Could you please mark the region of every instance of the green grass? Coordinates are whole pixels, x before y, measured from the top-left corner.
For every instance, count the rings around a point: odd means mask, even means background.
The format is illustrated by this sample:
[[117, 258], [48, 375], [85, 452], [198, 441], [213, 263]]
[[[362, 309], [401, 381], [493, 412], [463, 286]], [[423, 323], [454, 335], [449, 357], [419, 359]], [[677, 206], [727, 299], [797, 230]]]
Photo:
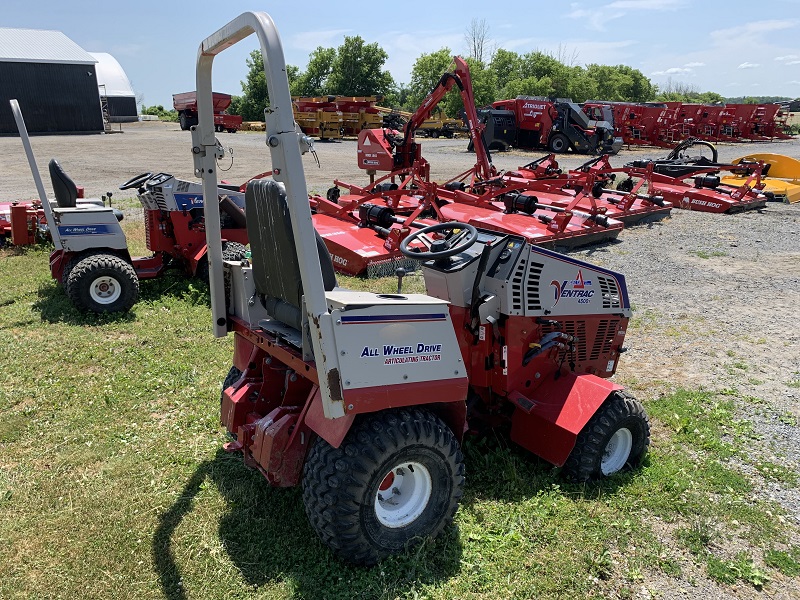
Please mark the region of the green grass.
[[690, 254], [693, 254], [699, 258], [704, 259], [708, 259], [714, 257], [722, 257], [727, 256], [727, 253], [723, 251], [711, 251], [697, 250], [695, 251], [691, 251]]
[[[219, 387], [231, 361], [231, 339], [212, 338], [206, 288], [171, 270], [165, 277], [142, 283], [142, 298], [128, 315], [99, 317], [78, 315], [48, 273], [46, 249], [0, 250], [0, 598], [151, 598], [531, 598], [631, 596], [655, 574], [680, 581], [689, 562], [720, 586], [743, 585], [769, 590], [777, 576], [800, 582], [798, 550], [790, 545], [792, 529], [780, 517], [780, 508], [757, 499], [754, 483], [733, 466], [732, 460], [757, 462], [744, 451], [754, 435], [748, 423], [737, 419], [738, 392], [679, 391], [645, 401], [653, 422], [653, 445], [642, 469], [590, 485], [567, 485], [555, 468], [496, 439], [466, 441], [467, 486], [455, 525], [434, 541], [368, 569], [353, 568], [335, 560], [307, 525], [299, 490], [270, 488], [263, 477], [220, 449], [226, 438], [218, 427]], [[346, 286], [394, 291], [395, 278], [373, 282], [343, 277]], [[781, 481], [792, 474], [761, 460], [762, 474]], [[410, 275], [404, 282], [405, 291], [422, 291], [420, 275]], [[741, 553], [727, 556], [721, 549], [734, 538]]]

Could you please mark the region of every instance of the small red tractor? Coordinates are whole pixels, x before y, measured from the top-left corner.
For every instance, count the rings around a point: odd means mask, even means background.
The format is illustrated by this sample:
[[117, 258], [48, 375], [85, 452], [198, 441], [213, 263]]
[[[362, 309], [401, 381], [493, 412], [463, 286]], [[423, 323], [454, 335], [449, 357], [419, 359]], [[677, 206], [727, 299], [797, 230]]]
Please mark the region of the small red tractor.
[[[200, 184], [178, 179], [167, 173], [143, 173], [120, 185], [120, 190], [135, 189], [144, 210], [146, 242], [151, 255], [137, 258], [130, 254], [126, 237], [119, 223], [123, 213], [98, 201], [77, 202], [78, 188], [54, 158], [49, 162], [49, 170], [55, 195], [55, 201], [48, 200], [33, 154], [22, 114], [16, 101], [12, 100], [11, 105], [40, 197], [35, 210], [41, 210], [55, 248], [50, 257], [51, 276], [62, 284], [68, 297], [78, 310], [100, 313], [126, 311], [138, 300], [139, 280], [157, 277], [169, 266], [180, 266], [190, 275], [208, 279], [208, 266], [203, 195]], [[239, 187], [222, 184], [213, 196], [220, 198], [217, 213], [222, 209], [221, 230], [226, 256], [231, 259], [244, 257], [247, 238], [244, 211], [244, 193]], [[16, 227], [32, 229], [31, 208], [25, 221]]]
[[[215, 92], [213, 96], [214, 106], [214, 115], [215, 131], [220, 132], [226, 131], [230, 133], [235, 133], [241, 128], [243, 119], [238, 115], [231, 115], [226, 112], [232, 101], [231, 95]], [[196, 92], [192, 91], [173, 95], [173, 107], [178, 113], [181, 130], [187, 130], [197, 124], [197, 105]]]
[[465, 483], [465, 466], [461, 446], [467, 432], [488, 428], [506, 433], [514, 442], [558, 466], [574, 481], [605, 477], [641, 463], [649, 442], [649, 423], [641, 404], [608, 379], [616, 370], [631, 312], [624, 275], [528, 244], [517, 235], [482, 231], [462, 222], [441, 223], [416, 231], [402, 241], [403, 254], [422, 263], [427, 294], [379, 294], [338, 288], [330, 256], [313, 227], [301, 157], [309, 144], [295, 127], [281, 42], [272, 20], [266, 13], [244, 13], [200, 43], [196, 78], [201, 116], [192, 141], [196, 172], [202, 176], [206, 198], [217, 192], [216, 152], [211, 109], [212, 64], [216, 54], [255, 32], [260, 40], [270, 98], [265, 128], [275, 179], [249, 183], [245, 195], [253, 260], [223, 261], [216, 204], [206, 206], [213, 330], [216, 336], [234, 335], [233, 363], [221, 389], [221, 420], [233, 440], [224, 445], [277, 487], [300, 486], [311, 527], [342, 560], [367, 566], [439, 533], [455, 516]]

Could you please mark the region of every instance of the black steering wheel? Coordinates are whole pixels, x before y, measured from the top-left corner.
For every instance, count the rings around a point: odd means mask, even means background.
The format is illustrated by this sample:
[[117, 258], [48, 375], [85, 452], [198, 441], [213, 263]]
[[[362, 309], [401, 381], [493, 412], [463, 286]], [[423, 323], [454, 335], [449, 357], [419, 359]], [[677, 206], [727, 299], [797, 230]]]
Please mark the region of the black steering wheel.
[[[471, 247], [478, 239], [477, 229], [471, 225], [462, 222], [452, 221], [453, 222], [440, 223], [418, 230], [403, 239], [400, 245], [400, 250], [403, 255], [409, 258], [421, 260], [436, 260], [451, 257]], [[409, 245], [416, 241], [421, 242], [425, 249], [410, 249]], [[427, 234], [439, 233], [442, 237], [432, 238]]]
[[153, 172], [146, 172], [148, 173], [143, 173], [130, 179], [118, 187], [121, 190], [125, 190], [139, 187], [148, 180], [153, 177]]

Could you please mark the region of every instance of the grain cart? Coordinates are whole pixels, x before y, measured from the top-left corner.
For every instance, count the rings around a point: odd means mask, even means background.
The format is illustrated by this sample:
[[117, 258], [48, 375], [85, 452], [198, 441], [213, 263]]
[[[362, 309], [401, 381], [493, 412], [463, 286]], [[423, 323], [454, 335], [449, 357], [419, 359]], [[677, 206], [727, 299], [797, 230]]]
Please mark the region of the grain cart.
[[463, 223], [438, 223], [403, 239], [403, 253], [422, 262], [428, 294], [376, 294], [337, 288], [330, 257], [313, 228], [301, 158], [308, 142], [295, 130], [282, 47], [273, 22], [266, 13], [244, 13], [202, 42], [198, 55], [197, 83], [201, 119], [193, 135], [194, 165], [208, 195], [216, 191], [216, 156], [211, 109], [211, 79], [214, 56], [251, 33], [259, 35], [270, 99], [265, 122], [275, 179], [250, 182], [245, 193], [253, 261], [223, 262], [214, 204], [207, 206], [213, 328], [217, 336], [234, 333], [234, 359], [221, 393], [221, 422], [236, 439], [225, 446], [278, 487], [302, 485], [305, 508], [312, 527], [340, 558], [358, 564], [372, 564], [440, 532], [455, 516], [465, 481], [461, 442], [467, 428], [486, 426], [504, 429], [515, 442], [563, 468], [575, 480], [603, 477], [640, 462], [649, 442], [649, 424], [641, 405], [608, 379], [616, 368], [631, 311], [623, 275], [529, 245], [515, 235], [482, 232]]
[[[213, 96], [214, 100], [214, 117], [215, 131], [220, 132], [226, 131], [230, 133], [236, 133], [242, 126], [242, 117], [238, 115], [231, 115], [226, 112], [232, 101], [232, 95], [215, 92]], [[192, 126], [197, 124], [197, 107], [196, 92], [192, 91], [173, 95], [173, 107], [178, 113], [181, 130], [187, 130]]]
[[[11, 105], [35, 181], [49, 232], [55, 247], [49, 258], [52, 277], [62, 284], [68, 297], [78, 310], [102, 313], [128, 311], [138, 298], [139, 280], [157, 277], [170, 265], [181, 266], [188, 274], [207, 278], [206, 238], [203, 196], [200, 184], [178, 179], [167, 173], [143, 173], [124, 183], [119, 189], [135, 189], [144, 210], [145, 232], [150, 256], [134, 257], [129, 252], [126, 236], [119, 223], [121, 215], [116, 209], [88, 202], [78, 203], [76, 185], [55, 159], [50, 161], [49, 168], [56, 201], [48, 200], [36, 164], [20, 109], [16, 101], [12, 100]], [[220, 208], [224, 214], [216, 229], [219, 235], [223, 235], [226, 255], [231, 259], [244, 257], [247, 240], [243, 208], [244, 196], [237, 186], [223, 186], [216, 189], [212, 197], [220, 198], [214, 218], [219, 219]]]

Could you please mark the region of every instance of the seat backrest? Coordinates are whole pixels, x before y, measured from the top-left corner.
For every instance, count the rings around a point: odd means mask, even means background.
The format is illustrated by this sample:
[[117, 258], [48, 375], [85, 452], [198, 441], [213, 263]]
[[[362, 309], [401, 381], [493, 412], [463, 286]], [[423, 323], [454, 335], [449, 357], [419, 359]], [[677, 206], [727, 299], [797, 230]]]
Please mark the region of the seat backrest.
[[[247, 228], [251, 251], [254, 283], [257, 293], [286, 303], [300, 310], [303, 292], [297, 255], [285, 191], [282, 185], [272, 180], [262, 179], [248, 183], [245, 196]], [[330, 291], [337, 285], [331, 256], [319, 234], [315, 231], [316, 242], [325, 290]], [[298, 328], [296, 318], [285, 324]], [[273, 317], [283, 320], [278, 314]]]
[[77, 202], [77, 188], [74, 182], [64, 171], [56, 159], [51, 159], [48, 166], [57, 205], [62, 208], [72, 208], [76, 206]]

